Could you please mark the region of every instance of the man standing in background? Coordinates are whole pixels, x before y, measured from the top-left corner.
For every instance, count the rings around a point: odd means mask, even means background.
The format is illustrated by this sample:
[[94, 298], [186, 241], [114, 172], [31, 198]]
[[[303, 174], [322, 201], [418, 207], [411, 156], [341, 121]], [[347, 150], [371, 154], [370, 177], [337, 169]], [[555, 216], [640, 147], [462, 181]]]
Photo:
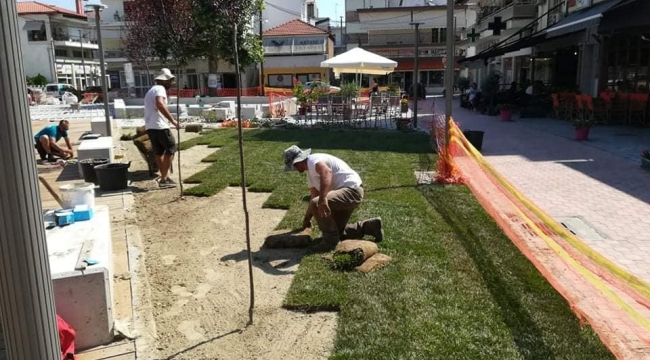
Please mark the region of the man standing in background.
[[172, 85], [175, 77], [168, 68], [163, 68], [158, 76], [154, 79], [155, 85], [146, 94], [144, 100], [145, 124], [157, 165], [160, 171], [160, 176], [157, 180], [160, 187], [175, 187], [176, 183], [169, 178], [169, 172], [176, 149], [176, 141], [170, 130], [170, 123], [178, 129], [179, 125], [167, 108], [167, 91]]

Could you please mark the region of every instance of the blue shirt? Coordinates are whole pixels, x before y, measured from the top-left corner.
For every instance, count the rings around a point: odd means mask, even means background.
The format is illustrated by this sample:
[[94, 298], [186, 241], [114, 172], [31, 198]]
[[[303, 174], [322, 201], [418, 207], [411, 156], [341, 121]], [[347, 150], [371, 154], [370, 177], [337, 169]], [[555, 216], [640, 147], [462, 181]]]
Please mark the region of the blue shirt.
[[55, 141], [58, 142], [62, 137], [67, 139], [68, 135], [67, 131], [61, 131], [58, 126], [59, 125], [52, 125], [44, 128], [40, 131], [34, 136], [36, 143], [38, 143], [40, 138], [44, 135], [46, 135], [51, 138], [55, 138]]

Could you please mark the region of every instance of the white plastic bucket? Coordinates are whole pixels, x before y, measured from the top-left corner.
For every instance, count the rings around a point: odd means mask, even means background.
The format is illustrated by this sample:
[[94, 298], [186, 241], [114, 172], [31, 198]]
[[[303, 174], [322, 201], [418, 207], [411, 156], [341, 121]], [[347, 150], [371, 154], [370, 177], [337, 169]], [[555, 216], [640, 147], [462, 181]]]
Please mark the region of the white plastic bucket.
[[73, 208], [79, 205], [89, 205], [90, 207], [94, 207], [95, 201], [95, 185], [92, 183], [74, 183], [61, 186], [59, 187], [64, 208], [69, 209]]

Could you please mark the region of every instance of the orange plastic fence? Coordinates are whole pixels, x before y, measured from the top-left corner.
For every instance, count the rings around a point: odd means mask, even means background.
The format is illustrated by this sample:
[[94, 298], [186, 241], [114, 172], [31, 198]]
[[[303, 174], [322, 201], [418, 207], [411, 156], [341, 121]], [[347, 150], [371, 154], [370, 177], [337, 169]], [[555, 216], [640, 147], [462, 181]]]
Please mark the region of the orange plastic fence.
[[288, 95], [284, 95], [281, 93], [268, 93], [267, 95], [269, 98], [269, 112], [271, 113], [271, 117], [276, 118], [283, 118], [288, 115], [285, 106], [287, 100], [292, 97]]
[[464, 183], [471, 189], [477, 199], [513, 242], [549, 282], [569, 303], [572, 309], [580, 318], [588, 321], [611, 351], [619, 358], [632, 359], [643, 358], [641, 350], [650, 348], [650, 285], [610, 261], [592, 249], [546, 214], [522, 194], [494, 169], [468, 141], [454, 121], [450, 121], [450, 133], [449, 154], [445, 150], [445, 115], [435, 115], [431, 134], [437, 145], [440, 156], [438, 163], [438, 181], [445, 183]]

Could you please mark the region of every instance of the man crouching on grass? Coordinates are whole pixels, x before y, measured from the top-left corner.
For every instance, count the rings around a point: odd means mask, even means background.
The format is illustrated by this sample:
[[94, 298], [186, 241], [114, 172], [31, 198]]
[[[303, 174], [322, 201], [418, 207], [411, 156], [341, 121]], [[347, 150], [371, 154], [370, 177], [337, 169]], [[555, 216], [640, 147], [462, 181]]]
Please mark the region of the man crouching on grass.
[[311, 217], [315, 217], [322, 234], [322, 241], [319, 250], [331, 250], [335, 248], [339, 241], [347, 239], [361, 239], [366, 235], [374, 236], [376, 242], [383, 241], [382, 218], [375, 218], [358, 222], [354, 224], [347, 223], [352, 213], [362, 202], [364, 194], [361, 178], [349, 165], [342, 160], [329, 154], [311, 154], [311, 149], [302, 150], [294, 145], [284, 151], [283, 156], [285, 164], [285, 171], [297, 170], [301, 173], [307, 171], [307, 183], [310, 191], [311, 197], [303, 222], [303, 228], [311, 228]]

